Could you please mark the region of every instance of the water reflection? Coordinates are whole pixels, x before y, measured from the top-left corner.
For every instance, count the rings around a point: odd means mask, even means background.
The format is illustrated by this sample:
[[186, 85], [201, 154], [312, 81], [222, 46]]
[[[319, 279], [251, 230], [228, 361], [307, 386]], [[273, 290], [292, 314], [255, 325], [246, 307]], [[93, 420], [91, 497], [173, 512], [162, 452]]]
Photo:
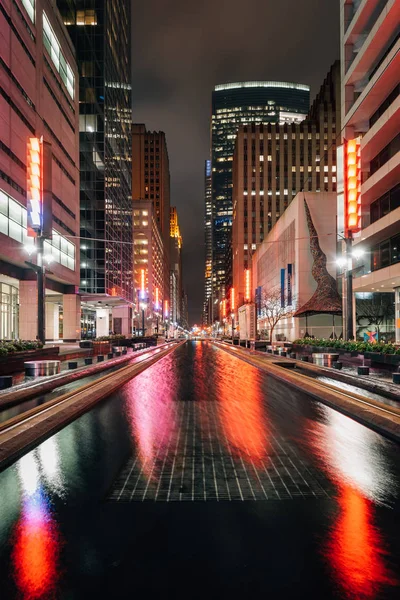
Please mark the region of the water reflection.
[[145, 370], [126, 387], [124, 393], [125, 399], [125, 408], [132, 436], [133, 445], [137, 448], [143, 474], [149, 477], [155, 476], [155, 460], [171, 442], [171, 436], [176, 426], [176, 406], [174, 402], [175, 379], [172, 369], [172, 356], [166, 356], [161, 363], [162, 369], [158, 363], [151, 369]]
[[326, 406], [320, 405], [319, 412], [321, 419], [308, 422], [309, 442], [320, 464], [336, 485], [349, 485], [374, 502], [379, 504], [390, 503], [397, 494], [397, 481], [387, 460], [385, 449], [388, 443], [383, 437], [379, 435], [342, 414], [335, 411]]
[[266, 410], [259, 381], [259, 372], [248, 364], [235, 359], [222, 351], [217, 351], [216, 360], [218, 372], [217, 391], [219, 408], [218, 412], [226, 439], [234, 453], [241, 455], [258, 466], [268, 454], [268, 433], [266, 417]]
[[322, 420], [308, 421], [309, 442], [321, 465], [337, 488], [338, 513], [332, 519], [327, 541], [322, 551], [328, 560], [337, 581], [347, 598], [373, 599], [381, 597], [382, 586], [399, 584], [386, 564], [387, 553], [384, 540], [375, 523], [375, 504], [389, 504], [395, 496], [397, 486], [385, 454], [385, 447], [388, 443], [380, 436], [343, 415], [321, 405], [319, 410]]
[[61, 484], [59, 477], [57, 445], [52, 441], [39, 451], [34, 451], [23, 457], [18, 464], [18, 474], [22, 503], [20, 517], [16, 525], [14, 533], [14, 544], [12, 556], [16, 584], [22, 597], [27, 600], [54, 597], [59, 575], [59, 560], [61, 537], [56, 522], [53, 517], [49, 497], [43, 484], [43, 479], [51, 484], [56, 480], [58, 489]]
[[340, 486], [338, 497], [339, 513], [333, 522], [326, 549], [326, 553], [337, 580], [348, 598], [366, 599], [381, 598], [380, 592], [383, 585], [394, 585], [398, 583], [386, 566], [386, 554], [382, 537], [374, 524], [374, 511], [373, 504], [358, 491], [349, 485]]

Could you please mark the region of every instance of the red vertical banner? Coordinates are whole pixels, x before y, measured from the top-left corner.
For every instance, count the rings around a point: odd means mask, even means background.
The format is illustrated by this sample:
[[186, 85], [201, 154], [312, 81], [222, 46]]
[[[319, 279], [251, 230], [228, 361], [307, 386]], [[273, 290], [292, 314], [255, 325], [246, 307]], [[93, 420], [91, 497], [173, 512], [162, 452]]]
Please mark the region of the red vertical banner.
[[27, 222], [28, 236], [35, 237], [40, 233], [42, 226], [42, 147], [39, 138], [29, 138], [27, 146]]
[[249, 302], [251, 298], [251, 274], [250, 269], [245, 269], [245, 302]]
[[345, 176], [345, 217], [346, 231], [353, 233], [358, 233], [361, 229], [361, 163], [360, 138], [345, 141], [345, 160], [344, 164]]
[[235, 310], [235, 289], [232, 287], [230, 291], [230, 304], [231, 312], [233, 313]]

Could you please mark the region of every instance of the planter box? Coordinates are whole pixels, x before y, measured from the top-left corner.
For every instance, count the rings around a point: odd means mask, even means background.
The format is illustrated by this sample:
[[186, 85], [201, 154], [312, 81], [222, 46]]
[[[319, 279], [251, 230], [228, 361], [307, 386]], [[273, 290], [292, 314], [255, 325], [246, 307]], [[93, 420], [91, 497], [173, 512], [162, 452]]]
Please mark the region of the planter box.
[[111, 350], [111, 342], [107, 341], [93, 341], [92, 344], [93, 354], [96, 355], [107, 354], [112, 351]]
[[81, 340], [79, 343], [79, 347], [82, 348], [92, 348], [93, 346], [93, 341], [91, 340]]
[[31, 350], [12, 353], [9, 353], [8, 356], [0, 357], [0, 375], [8, 375], [24, 371], [24, 362], [40, 360], [59, 360], [59, 347], [55, 347], [53, 348], [45, 348], [37, 350]]

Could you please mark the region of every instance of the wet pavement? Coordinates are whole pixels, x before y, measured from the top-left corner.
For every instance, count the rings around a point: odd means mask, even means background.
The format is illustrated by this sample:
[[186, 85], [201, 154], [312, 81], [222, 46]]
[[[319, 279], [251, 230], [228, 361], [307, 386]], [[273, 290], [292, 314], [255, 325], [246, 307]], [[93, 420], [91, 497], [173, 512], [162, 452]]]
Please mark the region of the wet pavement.
[[117, 393], [49, 439], [0, 475], [0, 598], [49, 599], [154, 597], [173, 598], [242, 598], [383, 599], [400, 597], [399, 484], [399, 446], [339, 413], [274, 380], [266, 374], [207, 343], [189, 342], [132, 380]]

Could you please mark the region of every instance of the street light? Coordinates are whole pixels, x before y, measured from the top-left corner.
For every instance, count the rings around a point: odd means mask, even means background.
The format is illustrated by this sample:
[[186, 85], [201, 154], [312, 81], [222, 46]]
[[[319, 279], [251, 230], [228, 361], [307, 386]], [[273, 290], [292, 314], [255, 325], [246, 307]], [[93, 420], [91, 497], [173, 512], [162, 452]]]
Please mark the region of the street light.
[[147, 303], [143, 301], [141, 303], [140, 301], [140, 306], [142, 313], [142, 336], [144, 339], [145, 335], [145, 311], [147, 307]]
[[346, 282], [346, 339], [350, 340], [354, 338], [353, 300], [353, 277], [355, 269], [353, 269], [353, 257], [357, 260], [361, 258], [365, 253], [364, 249], [358, 248], [352, 251], [352, 238], [349, 237], [344, 239], [346, 246], [346, 254], [338, 257], [336, 261], [337, 265], [343, 270]]

